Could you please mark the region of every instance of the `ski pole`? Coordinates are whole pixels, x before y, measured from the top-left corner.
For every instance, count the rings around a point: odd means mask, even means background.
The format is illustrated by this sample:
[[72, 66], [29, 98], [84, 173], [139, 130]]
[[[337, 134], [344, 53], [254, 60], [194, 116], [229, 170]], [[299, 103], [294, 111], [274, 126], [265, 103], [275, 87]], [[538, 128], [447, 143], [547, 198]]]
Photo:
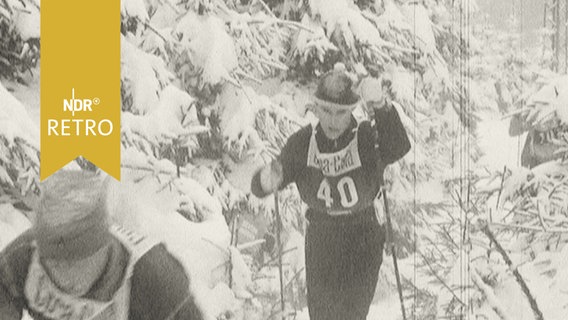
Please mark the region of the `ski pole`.
[[387, 191], [383, 186], [383, 196], [384, 204], [386, 219], [387, 227], [389, 235], [389, 244], [393, 258], [393, 262], [395, 270], [395, 274], [397, 285], [398, 292], [400, 301], [403, 320], [406, 320], [406, 316], [404, 304], [403, 299], [402, 289], [399, 271], [394, 242], [393, 236], [394, 236], [390, 214], [388, 204], [387, 195]]
[[284, 314], [285, 309], [284, 294], [283, 273], [282, 250], [282, 245], [281, 234], [282, 224], [279, 209], [279, 194], [276, 190], [274, 194], [275, 209], [277, 232], [277, 238], [279, 266], [280, 290], [281, 308], [282, 316], [282, 320], [286, 319], [285, 318], [285, 312]]

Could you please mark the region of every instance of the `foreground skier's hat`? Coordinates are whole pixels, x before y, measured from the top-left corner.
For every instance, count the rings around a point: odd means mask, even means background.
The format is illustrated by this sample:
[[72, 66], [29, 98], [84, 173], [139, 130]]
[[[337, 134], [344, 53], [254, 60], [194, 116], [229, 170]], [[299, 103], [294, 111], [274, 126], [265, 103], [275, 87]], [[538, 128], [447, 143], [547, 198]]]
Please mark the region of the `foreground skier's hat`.
[[321, 76], [317, 88], [314, 99], [317, 104], [339, 108], [353, 109], [360, 101], [359, 95], [355, 92], [353, 80], [342, 70], [333, 70]]
[[41, 195], [37, 212], [37, 218], [33, 229], [40, 256], [44, 258], [67, 260], [79, 260], [92, 255], [104, 246], [108, 244], [111, 238], [108, 228], [108, 215], [106, 207], [106, 185], [104, 177], [88, 171], [68, 171], [60, 170], [41, 183]]

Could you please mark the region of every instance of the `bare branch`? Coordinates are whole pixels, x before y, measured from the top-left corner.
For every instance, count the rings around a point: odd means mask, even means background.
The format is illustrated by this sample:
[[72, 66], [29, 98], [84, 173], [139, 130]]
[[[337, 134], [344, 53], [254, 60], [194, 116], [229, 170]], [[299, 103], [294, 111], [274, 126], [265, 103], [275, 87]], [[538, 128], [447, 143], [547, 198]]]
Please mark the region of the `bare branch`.
[[543, 314], [541, 312], [535, 299], [531, 293], [526, 283], [516, 267], [513, 267], [513, 264], [510, 258], [504, 249], [497, 240], [494, 234], [490, 229], [488, 224], [485, 224], [481, 229], [487, 236], [495, 245], [497, 250], [501, 255], [506, 263], [512, 271], [523, 292], [527, 298], [534, 314], [537, 320], [544, 320]]
[[504, 184], [505, 176], [507, 168], [506, 164], [503, 169], [503, 172], [501, 178], [501, 182], [497, 198], [496, 205], [495, 209], [497, 210], [499, 206], [500, 199], [502, 194]]

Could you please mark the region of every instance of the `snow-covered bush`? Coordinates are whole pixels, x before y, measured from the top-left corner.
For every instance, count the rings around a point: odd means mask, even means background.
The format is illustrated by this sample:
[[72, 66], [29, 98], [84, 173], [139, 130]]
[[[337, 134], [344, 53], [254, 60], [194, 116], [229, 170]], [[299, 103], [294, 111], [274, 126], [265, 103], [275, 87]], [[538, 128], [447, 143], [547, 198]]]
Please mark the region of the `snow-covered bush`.
[[[487, 309], [501, 316], [509, 310], [502, 300], [506, 290], [515, 291], [499, 254], [491, 251], [490, 239], [474, 222], [498, 220], [517, 229], [531, 227], [530, 236], [521, 242], [519, 233], [495, 232], [503, 246], [522, 247], [518, 257], [539, 256], [528, 264], [525, 272], [547, 272], [547, 284], [560, 291], [563, 255], [550, 255], [534, 246], [552, 246], [555, 239], [560, 239], [553, 252], [565, 252], [557, 231], [565, 229], [565, 169], [559, 161], [529, 171], [489, 173], [478, 168], [477, 124], [480, 112], [510, 115], [520, 106], [524, 128], [537, 127], [554, 117], [557, 130], [566, 120], [565, 78], [551, 79], [533, 58], [510, 52], [518, 44], [516, 35], [476, 29], [475, 18], [470, 26], [463, 23], [476, 14], [475, 1], [321, 0], [212, 1], [200, 0], [122, 0], [121, 5], [121, 35], [122, 151], [123, 183], [144, 199], [137, 209], [117, 210], [116, 220], [165, 241], [205, 286], [205, 294], [219, 299], [208, 311], [219, 318], [252, 319], [276, 314], [279, 308], [278, 251], [269, 245], [274, 235], [247, 240], [239, 237], [239, 217], [266, 221], [266, 233], [276, 234], [273, 198], [257, 199], [250, 194], [250, 180], [255, 170], [275, 157], [293, 131], [313, 120], [309, 107], [317, 76], [341, 63], [358, 79], [361, 96], [368, 101], [379, 92], [387, 95], [397, 109], [412, 141], [412, 153], [387, 169], [387, 178], [395, 229], [396, 252], [401, 260], [406, 307], [416, 319], [434, 315], [452, 317]], [[21, 104], [0, 84], [0, 184], [12, 203], [15, 195], [33, 189], [38, 169], [36, 128], [27, 120]], [[11, 78], [31, 66], [38, 53], [33, 41], [40, 36], [36, 20], [38, 4], [32, 0], [0, 2], [0, 77]], [[303, 206], [293, 186], [280, 192], [280, 212], [283, 220], [284, 266], [287, 310], [305, 308], [305, 282], [303, 278]], [[381, 276], [386, 291], [394, 289], [391, 267], [385, 258]], [[557, 143], [559, 155], [567, 150], [564, 129], [546, 141]], [[118, 204], [141, 200], [126, 196]], [[544, 84], [537, 83], [537, 75], [549, 80]], [[550, 261], [550, 268], [542, 268], [541, 261]], [[369, 116], [363, 107], [357, 114]], [[196, 259], [206, 261], [197, 268]], [[474, 287], [472, 296], [463, 294]]]
[[39, 1], [33, 0], [25, 0], [21, 1], [13, 0], [7, 0], [0, 3], [0, 78], [4, 78], [15, 79], [19, 81], [23, 81], [21, 74], [28, 71], [37, 65], [39, 54]]
[[[39, 170], [39, 131], [30, 118], [24, 106], [6, 90], [6, 89], [0, 82], [0, 194], [0, 203], [16, 201], [30, 193], [34, 193], [37, 189]], [[4, 195], [8, 195], [7, 199]]]

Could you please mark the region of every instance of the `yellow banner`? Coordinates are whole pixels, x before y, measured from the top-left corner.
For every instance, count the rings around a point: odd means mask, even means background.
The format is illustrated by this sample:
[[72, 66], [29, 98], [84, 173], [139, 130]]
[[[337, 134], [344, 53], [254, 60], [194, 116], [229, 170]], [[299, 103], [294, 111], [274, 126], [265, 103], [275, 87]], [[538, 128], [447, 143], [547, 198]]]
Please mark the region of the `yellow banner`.
[[47, 0], [41, 2], [41, 154], [40, 179], [43, 180], [79, 156], [84, 157], [116, 179], [120, 179], [120, 1], [112, 0], [80, 1], [74, 0]]

